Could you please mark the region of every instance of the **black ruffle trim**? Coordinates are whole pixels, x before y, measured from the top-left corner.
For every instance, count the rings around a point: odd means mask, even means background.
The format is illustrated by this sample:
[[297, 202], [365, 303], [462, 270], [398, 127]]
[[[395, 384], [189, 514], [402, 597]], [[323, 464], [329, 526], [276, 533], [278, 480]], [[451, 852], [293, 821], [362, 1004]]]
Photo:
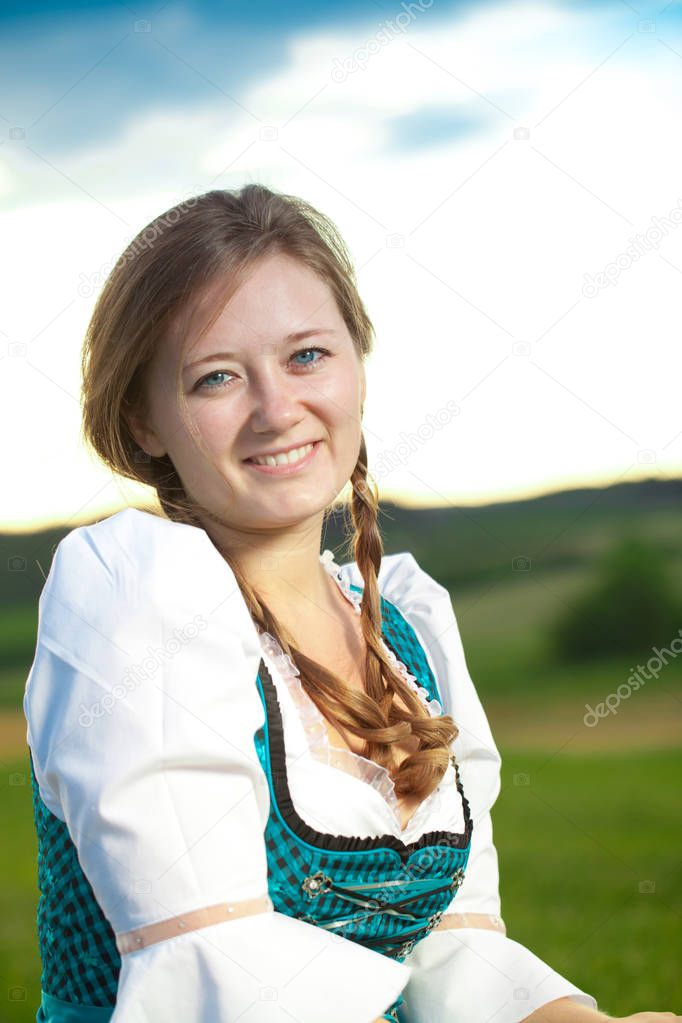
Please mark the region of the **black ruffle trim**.
[[442, 830], [428, 832], [412, 843], [405, 843], [391, 834], [373, 838], [350, 837], [320, 832], [308, 825], [297, 812], [294, 806], [290, 791], [287, 773], [282, 714], [275, 686], [265, 662], [261, 659], [259, 673], [266, 705], [270, 764], [276, 802], [280, 812], [289, 828], [301, 839], [315, 847], [327, 850], [349, 852], [388, 848], [395, 850], [404, 862], [415, 852], [428, 846], [441, 845], [456, 848], [466, 848], [471, 841], [472, 823], [469, 804], [463, 792], [457, 764], [454, 762], [457, 787], [462, 799], [465, 821], [465, 832], [459, 833]]

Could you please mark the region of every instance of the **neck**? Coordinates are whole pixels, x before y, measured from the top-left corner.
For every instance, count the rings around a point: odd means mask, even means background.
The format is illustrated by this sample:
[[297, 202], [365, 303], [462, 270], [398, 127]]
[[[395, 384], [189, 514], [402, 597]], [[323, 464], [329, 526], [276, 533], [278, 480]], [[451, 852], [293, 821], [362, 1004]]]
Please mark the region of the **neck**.
[[[229, 546], [230, 560], [236, 565], [250, 585], [276, 616], [282, 613], [286, 618], [313, 616], [316, 610], [329, 610], [336, 601], [335, 584], [330, 578], [321, 561], [319, 549], [320, 537], [317, 533], [304, 538], [278, 538], [254, 545]], [[211, 537], [213, 544], [223, 553], [219, 542], [215, 537]]]

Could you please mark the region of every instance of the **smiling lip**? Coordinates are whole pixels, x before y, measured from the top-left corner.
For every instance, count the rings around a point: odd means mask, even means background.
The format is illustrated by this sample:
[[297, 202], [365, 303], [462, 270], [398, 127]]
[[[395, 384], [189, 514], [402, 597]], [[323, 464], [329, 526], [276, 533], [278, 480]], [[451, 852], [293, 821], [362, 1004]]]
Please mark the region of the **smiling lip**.
[[318, 450], [321, 445], [321, 441], [314, 441], [312, 450], [305, 456], [293, 464], [272, 465], [264, 465], [248, 460], [243, 463], [260, 473], [280, 476], [294, 474], [306, 468], [315, 457]]
[[248, 458], [243, 461], [249, 461], [254, 458], [260, 457], [275, 456], [279, 454], [283, 454], [296, 449], [307, 446], [309, 444], [314, 444], [318, 442], [312, 438], [306, 441], [292, 444], [284, 448], [272, 451], [260, 452], [248, 457]]

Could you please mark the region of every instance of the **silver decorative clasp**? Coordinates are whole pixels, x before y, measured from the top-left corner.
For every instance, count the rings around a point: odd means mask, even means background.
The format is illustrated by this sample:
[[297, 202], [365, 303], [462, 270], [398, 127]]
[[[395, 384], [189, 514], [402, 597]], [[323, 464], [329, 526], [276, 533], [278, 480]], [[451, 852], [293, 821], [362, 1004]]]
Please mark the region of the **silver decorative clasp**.
[[315, 898], [321, 894], [328, 892], [332, 883], [332, 879], [320, 871], [312, 875], [307, 876], [302, 883], [302, 889], [310, 899]]

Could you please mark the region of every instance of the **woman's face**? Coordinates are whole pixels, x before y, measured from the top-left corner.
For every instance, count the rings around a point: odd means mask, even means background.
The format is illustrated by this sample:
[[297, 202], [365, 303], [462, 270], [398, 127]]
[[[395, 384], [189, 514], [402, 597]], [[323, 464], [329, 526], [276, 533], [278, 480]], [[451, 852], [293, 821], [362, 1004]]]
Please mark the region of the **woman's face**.
[[[305, 265], [281, 253], [263, 257], [227, 303], [208, 331], [187, 347], [182, 368], [182, 386], [191, 422], [219, 469], [215, 470], [191, 438], [176, 400], [176, 371], [183, 339], [176, 328], [154, 356], [147, 378], [149, 417], [133, 431], [142, 448], [157, 457], [168, 453], [188, 494], [232, 527], [250, 532], [313, 522], [342, 490], [356, 465], [361, 439], [361, 409], [365, 396], [365, 369], [328, 285]], [[301, 468], [288, 474], [262, 472], [246, 461], [249, 457], [311, 442], [317, 442], [314, 453]], [[310, 332], [307, 337], [289, 338], [293, 333]]]

